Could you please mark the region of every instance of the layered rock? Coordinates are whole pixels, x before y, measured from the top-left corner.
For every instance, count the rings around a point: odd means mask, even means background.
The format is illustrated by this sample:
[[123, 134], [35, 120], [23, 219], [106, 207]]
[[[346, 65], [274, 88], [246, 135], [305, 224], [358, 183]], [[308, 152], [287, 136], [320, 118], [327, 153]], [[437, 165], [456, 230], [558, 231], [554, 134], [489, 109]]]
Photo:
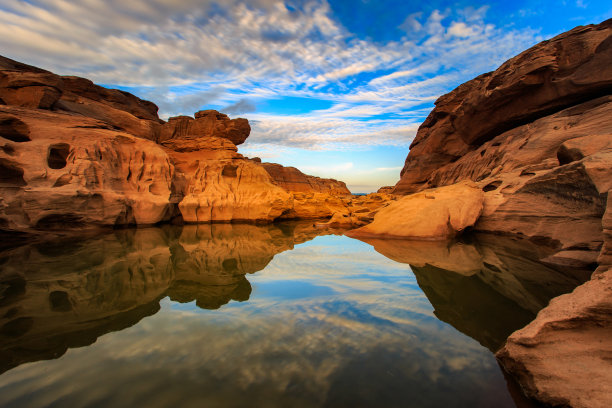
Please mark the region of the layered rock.
[[240, 118], [234, 119], [230, 119], [227, 115], [214, 110], [203, 110], [195, 113], [194, 118], [187, 116], [182, 116], [172, 117], [162, 126], [161, 133], [158, 140], [162, 144], [167, 141], [177, 139], [197, 139], [203, 136], [211, 137], [224, 138], [229, 140], [235, 145], [242, 144], [248, 137], [251, 129], [247, 119]]
[[138, 137], [153, 140], [158, 139], [162, 121], [157, 116], [158, 107], [151, 102], [143, 100], [129, 93], [118, 90], [103, 88], [84, 78], [69, 76], [60, 76], [47, 71], [11, 60], [0, 56], [0, 100], [9, 105], [33, 109], [49, 109], [74, 113], [105, 122], [111, 129], [124, 131]]
[[612, 19], [600, 24], [577, 28], [537, 45], [506, 62], [494, 72], [479, 76], [438, 99], [436, 106], [419, 129], [394, 192], [404, 194], [417, 192], [470, 180], [484, 191], [484, 209], [473, 229], [528, 237], [534, 240], [546, 242], [556, 250], [541, 261], [564, 269], [577, 277], [599, 265], [593, 279], [570, 293], [554, 300], [540, 312], [532, 323], [510, 336], [507, 344], [497, 355], [506, 370], [515, 377], [528, 395], [548, 405], [603, 407], [612, 405], [608, 384], [612, 383], [609, 344], [611, 322], [609, 269], [611, 247], [608, 209], [612, 174]]
[[273, 163], [262, 163], [262, 165], [270, 175], [274, 184], [279, 186], [290, 192], [311, 193], [325, 193], [337, 196], [346, 196], [351, 194], [345, 183], [334, 179], [327, 179], [314, 176], [306, 175], [296, 168], [292, 167], [285, 167], [279, 164]]
[[469, 152], [476, 150], [486, 142], [507, 131], [562, 110], [612, 93], [612, 71], [609, 63], [612, 50], [612, 19], [601, 24], [579, 27], [535, 46], [504, 63], [496, 71], [482, 75], [464, 84], [436, 101], [436, 107], [421, 126], [412, 144], [400, 180], [395, 189], [395, 193], [408, 193], [439, 185], [432, 176], [433, 172], [461, 158]]

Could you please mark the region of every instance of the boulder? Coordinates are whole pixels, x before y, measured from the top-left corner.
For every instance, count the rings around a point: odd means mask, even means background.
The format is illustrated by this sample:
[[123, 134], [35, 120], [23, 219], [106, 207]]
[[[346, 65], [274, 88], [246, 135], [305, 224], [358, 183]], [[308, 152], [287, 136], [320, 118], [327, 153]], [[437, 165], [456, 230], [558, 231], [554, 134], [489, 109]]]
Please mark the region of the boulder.
[[213, 110], [196, 111], [195, 118], [184, 116], [171, 117], [166, 124], [163, 125], [159, 139], [160, 143], [176, 139], [197, 139], [203, 137], [210, 137], [225, 138], [231, 141], [235, 145], [242, 144], [248, 138], [251, 129], [248, 120], [241, 118], [231, 119], [226, 115]]
[[444, 240], [454, 237], [475, 224], [483, 210], [484, 200], [484, 192], [473, 183], [469, 182], [462, 182], [455, 185], [437, 188], [404, 197], [379, 210], [375, 216], [372, 223], [358, 229], [350, 231], [347, 235], [358, 238], [366, 237], [405, 238], [421, 240]]

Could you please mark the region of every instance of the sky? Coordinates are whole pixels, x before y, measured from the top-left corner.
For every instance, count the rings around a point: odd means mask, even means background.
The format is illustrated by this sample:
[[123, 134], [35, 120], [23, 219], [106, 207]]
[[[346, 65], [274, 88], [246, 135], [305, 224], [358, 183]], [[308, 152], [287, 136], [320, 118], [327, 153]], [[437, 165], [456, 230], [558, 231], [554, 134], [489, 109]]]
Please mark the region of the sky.
[[162, 119], [181, 114], [190, 115], [201, 109], [217, 109], [234, 117], [246, 117], [252, 125], [251, 136], [238, 150], [248, 156], [299, 168], [305, 173], [344, 180], [353, 192], [374, 192], [381, 186], [395, 184], [419, 125], [424, 120], [438, 97], [478, 75], [496, 69], [501, 63], [533, 45], [579, 25], [592, 24], [612, 18], [611, 0], [522, 0], [508, 1], [314, 0], [222, 0], [0, 0], [0, 54], [63, 75], [79, 75], [105, 86], [125, 90], [157, 104]]

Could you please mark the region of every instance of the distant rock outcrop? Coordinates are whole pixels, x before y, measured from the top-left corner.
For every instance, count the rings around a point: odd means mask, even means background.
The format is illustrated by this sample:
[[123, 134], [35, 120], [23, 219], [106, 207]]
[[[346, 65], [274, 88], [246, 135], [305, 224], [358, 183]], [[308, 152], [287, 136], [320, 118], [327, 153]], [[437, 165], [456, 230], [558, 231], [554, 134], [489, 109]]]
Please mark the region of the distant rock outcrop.
[[328, 179], [307, 175], [296, 168], [292, 167], [287, 167], [274, 163], [262, 163], [262, 165], [272, 178], [273, 183], [291, 192], [310, 193], [314, 192], [331, 194], [336, 196], [347, 195], [351, 194], [345, 183], [334, 179]]

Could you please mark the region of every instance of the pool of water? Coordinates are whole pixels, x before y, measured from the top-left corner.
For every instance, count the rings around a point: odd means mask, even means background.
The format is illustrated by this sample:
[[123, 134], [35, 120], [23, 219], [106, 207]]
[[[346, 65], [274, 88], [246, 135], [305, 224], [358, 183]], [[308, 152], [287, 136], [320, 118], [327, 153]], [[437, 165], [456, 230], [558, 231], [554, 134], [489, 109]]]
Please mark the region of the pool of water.
[[467, 243], [442, 244], [376, 240], [364, 242], [318, 230], [309, 223], [288, 223], [265, 226], [241, 225], [209, 225], [122, 230], [89, 239], [77, 238], [27, 245], [0, 252], [0, 407], [169, 407], [359, 407], [512, 407], [525, 403], [507, 383], [492, 353], [500, 347], [508, 334], [529, 322], [551, 297], [572, 289], [577, 283], [577, 277], [541, 263], [548, 250], [494, 236]]

